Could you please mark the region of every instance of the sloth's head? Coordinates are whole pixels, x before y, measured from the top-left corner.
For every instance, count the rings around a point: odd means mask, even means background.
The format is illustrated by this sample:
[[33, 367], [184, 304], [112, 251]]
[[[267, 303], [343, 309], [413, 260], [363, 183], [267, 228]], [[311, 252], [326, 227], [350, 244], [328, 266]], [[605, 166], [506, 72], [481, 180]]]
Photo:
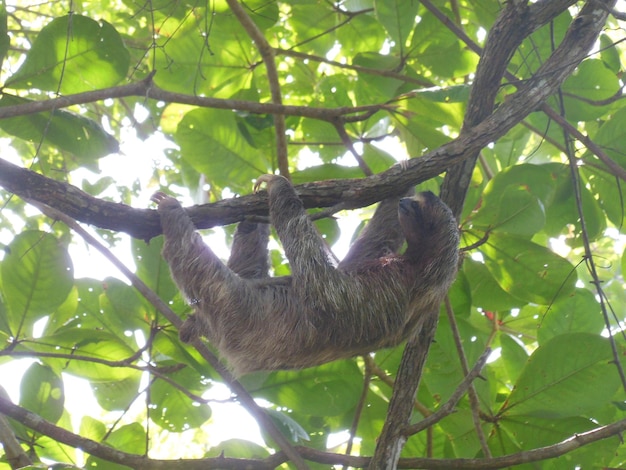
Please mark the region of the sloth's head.
[[418, 253], [422, 255], [427, 254], [429, 258], [443, 256], [458, 250], [459, 236], [456, 222], [452, 213], [445, 203], [431, 192], [420, 192], [416, 196], [400, 199], [398, 210], [399, 221], [407, 241], [407, 257]]

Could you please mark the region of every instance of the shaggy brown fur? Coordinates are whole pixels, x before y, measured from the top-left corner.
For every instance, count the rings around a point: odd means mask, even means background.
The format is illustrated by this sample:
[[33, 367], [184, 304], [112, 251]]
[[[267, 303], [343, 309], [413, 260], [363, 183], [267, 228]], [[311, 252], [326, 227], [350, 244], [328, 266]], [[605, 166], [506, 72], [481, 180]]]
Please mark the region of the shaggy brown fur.
[[[418, 331], [421, 323], [420, 313], [437, 309], [456, 274], [459, 237], [455, 220], [446, 205], [430, 192], [421, 193], [414, 197], [383, 201], [342, 262], [336, 268], [331, 261], [324, 242], [310, 220], [290, 182], [281, 176], [261, 175], [255, 187], [267, 183], [270, 217], [290, 262], [292, 276], [268, 278], [267, 244], [269, 231], [267, 224], [239, 223], [229, 263], [226, 267], [202, 241], [185, 211], [176, 200], [162, 193], [152, 196], [158, 205], [165, 241], [163, 254], [170, 266], [174, 280], [197, 312], [186, 320], [180, 332], [181, 339], [187, 342], [199, 336], [205, 336], [220, 352], [237, 374], [260, 370], [293, 369], [308, 367], [398, 344]], [[403, 255], [395, 254], [406, 238], [407, 248]]]

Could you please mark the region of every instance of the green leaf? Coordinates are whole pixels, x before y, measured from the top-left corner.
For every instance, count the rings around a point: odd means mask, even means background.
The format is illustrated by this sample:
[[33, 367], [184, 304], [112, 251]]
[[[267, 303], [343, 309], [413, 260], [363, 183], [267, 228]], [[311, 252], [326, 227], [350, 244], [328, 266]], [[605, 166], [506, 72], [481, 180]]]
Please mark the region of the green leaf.
[[36, 363], [32, 363], [27, 369], [22, 377], [20, 388], [20, 405], [25, 408], [40, 416], [45, 420], [55, 423], [61, 418], [64, 408], [64, 401], [65, 397], [64, 393], [63, 382], [59, 376], [49, 367]]
[[141, 374], [135, 374], [118, 380], [110, 381], [91, 381], [91, 388], [98, 403], [103, 409], [109, 411], [122, 410], [126, 410], [137, 396], [139, 391]]
[[[142, 425], [138, 423], [132, 423], [123, 426], [110, 433], [106, 439], [105, 443], [115, 449], [133, 454], [137, 454], [141, 455], [145, 452], [146, 442], [146, 433]], [[85, 468], [101, 468], [109, 470], [130, 470], [130, 467], [118, 464], [92, 456], [88, 457]]]
[[102, 327], [100, 307], [100, 296], [103, 292], [102, 281], [86, 278], [82, 278], [76, 280], [73, 288], [65, 302], [51, 314], [44, 330], [44, 335], [48, 336], [64, 330], [74, 328], [78, 326], [86, 328], [91, 328], [98, 329]]
[[542, 229], [546, 221], [545, 207], [552, 203], [556, 191], [552, 167], [548, 165], [530, 165], [526, 164], [512, 166], [504, 169], [488, 182], [482, 195], [482, 201], [478, 210], [472, 217], [472, 225], [484, 231], [499, 231], [530, 237]]
[[511, 384], [516, 382], [520, 374], [528, 360], [528, 354], [521, 344], [510, 336], [505, 334], [500, 334], [500, 344], [502, 349], [501, 354], [501, 360], [507, 375], [507, 382]]
[[324, 164], [310, 167], [305, 169], [293, 172], [291, 175], [294, 184], [299, 184], [312, 181], [318, 181], [331, 178], [335, 179], [350, 178], [355, 178], [362, 177], [363, 173], [358, 167], [349, 167], [333, 163]]
[[[119, 151], [119, 145], [116, 139], [105, 131], [98, 123], [90, 119], [62, 110], [55, 110], [50, 113], [38, 113], [0, 120], [0, 129], [9, 134], [29, 142], [38, 143], [43, 141], [61, 150], [69, 152], [79, 159], [79, 163], [86, 165], [91, 162], [106, 155]], [[0, 101], [0, 107], [25, 104], [33, 101], [30, 101], [4, 93]]]
[[607, 155], [619, 164], [622, 168], [626, 168], [626, 108], [621, 108], [611, 115], [611, 119], [605, 120], [594, 136], [592, 136], [592, 140], [605, 151]]
[[98, 442], [102, 440], [106, 433], [106, 428], [104, 424], [100, 421], [90, 416], [87, 415], [82, 418], [80, 426], [80, 435], [84, 437]]
[[[500, 420], [501, 428], [511, 439], [515, 441], [519, 450], [528, 449], [551, 445], [571, 437], [574, 433], [582, 433], [590, 430], [594, 428], [594, 424], [589, 419], [576, 417], [561, 419], [544, 419], [535, 416], [532, 420], [532, 425], [529, 425], [528, 417], [512, 416], [514, 417], [504, 417]], [[558, 466], [541, 467], [550, 469], [561, 468], [565, 469], [580, 468], [590, 468], [586, 466], [579, 467], [575, 464], [580, 462], [574, 460], [570, 460], [568, 452], [564, 460], [565, 466]], [[589, 465], [592, 468], [596, 465]], [[550, 463], [555, 462], [550, 459]]]
[[319, 416], [320, 410], [324, 410], [323, 416], [335, 416], [345, 412], [355, 406], [358, 399], [360, 387], [359, 380], [362, 376], [353, 361], [337, 361], [326, 365], [295, 372], [283, 371], [272, 373], [259, 388], [250, 391], [254, 396], [264, 398], [272, 402], [289, 408], [306, 415]]
[[415, 26], [417, 10], [419, 6], [419, 2], [408, 0], [375, 0], [374, 5], [376, 17], [385, 28], [397, 47], [403, 52], [408, 37]]
[[118, 279], [109, 277], [103, 281], [104, 291], [105, 295], [100, 298], [100, 318], [102, 326], [111, 333], [117, 335], [122, 335], [129, 331], [136, 329], [143, 329], [147, 331], [148, 326], [147, 315], [144, 304], [140, 299], [136, 290]]
[[73, 282], [73, 267], [66, 249], [55, 237], [47, 233], [38, 231], [25, 231], [15, 237], [8, 247], [7, 253], [0, 267], [4, 299], [8, 308], [8, 321], [13, 334], [32, 335], [32, 326], [37, 320], [54, 311], [65, 299], [71, 290]]
[[[545, 231], [550, 235], [554, 236], [562, 233], [565, 226], [570, 225], [576, 226], [576, 238], [568, 240], [568, 243], [577, 246], [582, 245], [581, 234], [581, 230], [579, 213], [576, 204], [576, 200], [573, 196], [573, 186], [570, 178], [563, 175], [557, 182], [557, 189], [554, 200], [551, 206], [547, 208]], [[599, 202], [591, 193], [584, 183], [580, 185], [580, 193], [582, 204], [582, 210], [585, 220], [585, 224], [587, 231], [587, 235], [591, 241], [603, 236], [606, 226], [606, 218], [600, 206]]]
[[554, 336], [566, 333], [583, 332], [600, 334], [605, 326], [599, 304], [592, 292], [586, 289], [577, 289], [572, 293], [565, 297], [561, 297], [551, 305], [542, 322], [538, 331], [538, 339], [540, 344], [544, 344]]
[[600, 56], [606, 67], [607, 67], [612, 71], [616, 73], [621, 73], [621, 63], [619, 50], [614, 46], [614, 41], [609, 35], [602, 33], [599, 38], [600, 40]]
[[[369, 103], [386, 100], [390, 99], [396, 95], [398, 88], [403, 84], [399, 79], [371, 74], [360, 70], [359, 74], [362, 79], [357, 82], [355, 91], [357, 98], [357, 103]], [[372, 52], [365, 52], [354, 55], [353, 64], [362, 67], [370, 68], [375, 70], [390, 71], [396, 70], [399, 65], [399, 60], [395, 57]]]
[[598, 203], [612, 224], [619, 227], [624, 225], [624, 218], [625, 214], [622, 201], [624, 198], [624, 187], [620, 184], [616, 184], [615, 176], [601, 168], [588, 165], [584, 165], [580, 170], [581, 175], [585, 178], [582, 180], [588, 182], [590, 189], [592, 195], [600, 195]]
[[278, 20], [279, 9], [276, 0], [245, 0], [247, 1], [241, 5], [246, 9], [249, 16], [261, 30], [265, 30], [271, 28]]
[[109, 23], [102, 20], [101, 24], [85, 16], [74, 14], [54, 19], [39, 32], [21, 68], [6, 81], [6, 87], [27, 89], [34, 88], [66, 94], [76, 93], [114, 86], [126, 77], [130, 61], [130, 56], [119, 34]]
[[487, 311], [503, 311], [522, 306], [523, 302], [502, 289], [492, 274], [483, 263], [467, 258], [463, 263], [463, 270], [471, 286], [472, 304]]
[[308, 434], [304, 428], [300, 424], [283, 412], [270, 408], [266, 408], [265, 411], [269, 416], [280, 431], [294, 443], [302, 443], [302, 441], [309, 441], [310, 439]]
[[566, 295], [573, 291], [577, 276], [573, 265], [547, 248], [522, 238], [497, 233], [493, 233], [485, 244], [480, 247], [485, 259], [485, 264], [502, 289], [511, 295], [525, 301], [547, 305], [559, 296]]
[[228, 187], [237, 192], [249, 192], [252, 180], [261, 174], [267, 172], [270, 167], [269, 162], [249, 144], [241, 133], [234, 131], [236, 127], [234, 114], [230, 111], [211, 109], [196, 109], [187, 113], [179, 124], [175, 137], [177, 142], [180, 146], [182, 158], [199, 172], [205, 174], [210, 183], [220, 188]]
[[164, 240], [163, 237], [155, 237], [148, 244], [144, 241], [135, 239], [131, 239], [131, 247], [137, 270], [136, 274], [153, 290], [164, 300], [170, 300], [179, 292], [171, 277], [169, 268], [161, 254]]
[[485, 197], [482, 204], [472, 220], [472, 226], [484, 231], [498, 231], [512, 233], [521, 236], [531, 236], [541, 230], [545, 223], [545, 213], [543, 205], [539, 199], [530, 193], [524, 184], [520, 183], [516, 185], [506, 186], [502, 191], [497, 193], [485, 191]]
[[609, 341], [597, 335], [585, 333], [569, 333], [556, 336], [538, 348], [529, 359], [516, 384], [501, 412], [504, 416], [522, 415], [546, 418], [563, 418], [575, 416], [581, 416], [610, 402], [620, 383], [619, 376], [616, 367], [612, 362], [612, 356]]
[[336, 26], [336, 12], [332, 9], [323, 5], [316, 1], [302, 1], [298, 0], [298, 4], [293, 8], [289, 20], [289, 26], [293, 28], [294, 34], [293, 38], [294, 43], [303, 42], [308, 42], [307, 46], [310, 48], [311, 52], [323, 56], [334, 46], [334, 37], [326, 33]]
[[[56, 334], [47, 336], [45, 342], [36, 342], [29, 345], [31, 351], [47, 353], [65, 353], [68, 357], [53, 358], [53, 357], [45, 358], [46, 363], [57, 369], [97, 382], [110, 382], [142, 375], [139, 371], [117, 365], [112, 366], [107, 362], [126, 361], [135, 354], [136, 350], [124, 343], [116, 336], [96, 329], [68, 328]], [[68, 359], [71, 355], [75, 355], [76, 359]]]
[[[45, 435], [36, 435], [37, 457], [46, 462], [60, 462], [62, 461], [77, 462], [77, 453], [76, 449], [55, 439], [55, 438]], [[56, 425], [63, 429], [71, 429], [72, 427], [71, 416], [65, 411], [56, 423]], [[59, 464], [62, 470], [64, 464]], [[43, 467], [47, 470], [51, 467]], [[76, 467], [70, 466], [67, 468], [74, 468]]]
[[485, 188], [483, 195], [486, 204], [490, 198], [495, 198], [509, 187], [513, 187], [523, 189], [533, 196], [540, 200], [542, 205], [547, 206], [551, 204], [555, 196], [556, 190], [556, 185], [555, 181], [557, 176], [567, 171], [567, 166], [552, 164], [547, 165], [521, 164], [505, 168], [494, 176], [489, 182]]
[[255, 443], [240, 439], [229, 439], [210, 449], [205, 457], [217, 457], [221, 456], [234, 457], [242, 459], [262, 459], [269, 456], [267, 449]]
[[567, 118], [570, 122], [587, 121], [598, 118], [612, 109], [612, 105], [599, 106], [588, 101], [601, 101], [612, 97], [622, 88], [617, 74], [608, 68], [601, 59], [587, 59], [581, 63], [573, 74], [563, 83], [565, 113]]
[[[182, 20], [168, 16], [163, 19], [161, 43], [163, 47], [158, 47], [155, 56], [157, 73], [153, 79], [158, 86], [173, 92], [190, 93], [225, 98], [229, 98], [242, 89], [249, 88], [253, 75], [250, 70], [250, 58], [256, 58], [257, 53], [241, 25], [231, 11], [211, 12], [211, 17], [205, 19], [206, 10], [201, 8], [195, 8], [192, 16], [185, 9], [182, 3], [179, 7], [185, 13]], [[198, 25], [206, 19], [209, 26], [208, 36], [199, 33]], [[269, 2], [270, 10], [273, 5]]]
[[[202, 426], [211, 416], [213, 410], [206, 404], [196, 402], [180, 389], [174, 387], [169, 383], [163, 380], [156, 380], [152, 385], [150, 394], [153, 408], [150, 414], [151, 419], [162, 428], [172, 432], [182, 432], [190, 428], [196, 428]], [[184, 389], [198, 394], [202, 393], [197, 375], [192, 369], [186, 368], [169, 375], [170, 378]]]

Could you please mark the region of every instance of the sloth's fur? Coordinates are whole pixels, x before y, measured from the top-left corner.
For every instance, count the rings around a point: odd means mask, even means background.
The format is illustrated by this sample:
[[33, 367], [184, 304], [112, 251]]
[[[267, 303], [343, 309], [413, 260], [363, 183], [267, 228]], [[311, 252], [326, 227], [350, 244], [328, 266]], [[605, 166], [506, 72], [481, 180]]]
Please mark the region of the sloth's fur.
[[[268, 277], [268, 225], [245, 222], [239, 223], [228, 265], [224, 265], [201, 239], [186, 212], [176, 200], [162, 193], [152, 196], [158, 205], [165, 242], [163, 254], [169, 264], [173, 278], [196, 312], [186, 320], [180, 331], [181, 340], [188, 342], [203, 335], [215, 346], [237, 375], [258, 370], [299, 369], [396, 345], [419, 331], [423, 313], [436, 311], [456, 274], [459, 237], [456, 223], [450, 209], [432, 193], [426, 192], [414, 196], [383, 201], [342, 262], [336, 267], [329, 258], [325, 243], [313, 225], [289, 181], [280, 176], [262, 175], [257, 184], [267, 183], [270, 216], [290, 264], [292, 276]], [[408, 244], [404, 254], [396, 254], [405, 239]]]

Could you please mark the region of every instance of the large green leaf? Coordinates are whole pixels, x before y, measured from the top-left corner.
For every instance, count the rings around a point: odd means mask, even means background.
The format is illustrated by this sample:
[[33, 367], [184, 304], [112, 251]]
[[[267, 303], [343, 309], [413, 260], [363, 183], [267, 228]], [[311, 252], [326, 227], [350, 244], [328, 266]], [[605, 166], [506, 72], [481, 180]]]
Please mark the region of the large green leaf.
[[204, 424], [211, 416], [212, 410], [207, 404], [194, 401], [183, 390], [202, 394], [197, 374], [191, 368], [186, 368], [169, 375], [169, 378], [179, 384], [181, 388], [175, 388], [170, 383], [163, 380], [157, 380], [152, 384], [150, 396], [152, 401], [151, 419], [161, 427], [171, 432], [182, 432], [190, 428], [197, 428]]
[[[247, 35], [231, 11], [211, 12], [211, 18], [204, 18], [205, 10], [197, 7], [194, 11], [200, 16], [186, 14], [182, 20], [169, 17], [163, 20], [164, 29], [160, 29], [162, 46], [155, 53], [156, 68], [159, 72], [154, 77], [155, 83], [166, 89], [183, 93], [204, 94], [225, 98], [229, 98], [242, 89], [249, 88], [253, 75], [250, 69], [250, 57], [257, 54]], [[197, 21], [205, 19], [212, 25], [206, 35], [199, 34]], [[268, 3], [270, 11], [272, 3]]]
[[[116, 429], [109, 434], [105, 442], [109, 446], [121, 451], [133, 454], [144, 454], [147, 440], [146, 432], [142, 425], [135, 423], [124, 425]], [[131, 468], [92, 456], [87, 459], [85, 468], [104, 468], [108, 470], [127, 470]]]
[[600, 334], [605, 327], [599, 304], [592, 292], [586, 289], [577, 289], [572, 293], [565, 297], [561, 297], [551, 305], [540, 324], [538, 332], [538, 339], [540, 344], [544, 344], [553, 337], [557, 335], [566, 333], [583, 332]]
[[503, 311], [520, 307], [524, 302], [513, 296], [501, 288], [494, 278], [490, 271], [486, 268], [485, 264], [471, 259], [466, 259], [463, 263], [463, 270], [471, 286], [472, 300], [473, 305], [487, 311]]
[[181, 156], [199, 172], [204, 174], [210, 183], [220, 188], [229, 187], [238, 192], [249, 192], [252, 180], [261, 174], [267, 172], [269, 167], [267, 160], [255, 149], [249, 144], [241, 133], [236, 131], [235, 118], [233, 113], [225, 110], [205, 109], [196, 109], [187, 113], [179, 124], [175, 137], [181, 148]]
[[[370, 74], [366, 72], [359, 72], [361, 79], [357, 82], [355, 90], [356, 99], [357, 103], [369, 103], [385, 101], [390, 99], [396, 95], [398, 89], [403, 83], [396, 78]], [[358, 66], [375, 70], [388, 71], [392, 71], [398, 68], [399, 64], [399, 60], [395, 57], [373, 52], [365, 52], [354, 55], [353, 64]]]
[[38, 231], [25, 231], [20, 234], [9, 244], [6, 255], [0, 266], [3, 294], [7, 307], [8, 322], [13, 334], [31, 335], [34, 322], [53, 312], [65, 299], [71, 290], [73, 282], [73, 267], [66, 249], [55, 237], [47, 233]]
[[[597, 425], [587, 418], [575, 417], [560, 419], [543, 419], [535, 416], [530, 422], [526, 416], [505, 417], [499, 421], [498, 428], [508, 436], [516, 445], [517, 451], [551, 445], [569, 438], [578, 433], [583, 433], [592, 429]], [[601, 468], [608, 462], [621, 442], [617, 439], [606, 439], [581, 447], [577, 452], [570, 452], [556, 459], [552, 459], [544, 464], [528, 468], [539, 468], [553, 470], [570, 470], [574, 468]], [[500, 436], [494, 435], [490, 444], [495, 447], [496, 441]]]
[[288, 437], [292, 442], [301, 444], [305, 441], [309, 441], [310, 439], [308, 434], [303, 427], [286, 413], [281, 411], [270, 408], [265, 410], [276, 426], [280, 430], [282, 434]]
[[163, 237], [154, 238], [148, 243], [142, 240], [132, 239], [131, 246], [137, 270], [136, 274], [153, 290], [164, 300], [169, 300], [175, 296], [178, 290], [171, 277], [169, 267], [161, 255], [161, 251], [163, 246]]
[[376, 16], [380, 22], [385, 28], [393, 41], [400, 50], [404, 50], [405, 44], [409, 35], [415, 26], [417, 10], [419, 6], [419, 2], [408, 0], [376, 0], [374, 4]]
[[[62, 150], [72, 153], [81, 163], [86, 164], [105, 155], [119, 151], [119, 145], [116, 139], [105, 131], [98, 123], [88, 118], [62, 110], [55, 110], [50, 113], [38, 113], [0, 120], [0, 128], [7, 133], [27, 141], [37, 144], [43, 141]], [[7, 94], [3, 94], [0, 100], [0, 106], [10, 106], [26, 104], [31, 101]]]
[[512, 166], [504, 169], [491, 179], [484, 190], [480, 207], [472, 219], [472, 225], [485, 230], [492, 230], [530, 236], [538, 232], [544, 225], [546, 221], [545, 207], [551, 205], [556, 189], [554, 178], [555, 169], [550, 165], [530, 165], [526, 164]]
[[149, 324], [148, 316], [144, 304], [141, 300], [136, 290], [130, 286], [115, 278], [108, 278], [103, 281], [104, 289], [104, 295], [100, 297], [100, 314], [98, 318], [101, 322], [101, 327], [113, 334], [121, 336], [127, 332], [136, 329], [143, 329], [146, 331]]
[[540, 200], [529, 192], [525, 184], [520, 182], [516, 185], [505, 186], [502, 191], [495, 193], [486, 191], [483, 203], [472, 219], [472, 226], [485, 231], [498, 231], [531, 236], [541, 230], [545, 222], [545, 212], [544, 207]]
[[611, 103], [600, 107], [595, 102], [606, 100], [614, 96], [621, 88], [620, 81], [617, 74], [608, 68], [601, 59], [587, 59], [580, 64], [575, 72], [563, 83], [563, 90], [565, 94], [564, 104], [567, 118], [572, 122], [591, 120], [601, 116], [612, 109]]
[[85, 16], [74, 14], [54, 19], [39, 32], [20, 69], [7, 80], [6, 86], [13, 88], [35, 88], [67, 94], [76, 93], [109, 87], [115, 85], [125, 78], [129, 66], [130, 56], [117, 31], [108, 22], [99, 23]]
[[137, 351], [121, 340], [118, 336], [95, 329], [69, 328], [56, 334], [47, 336], [44, 342], [27, 343], [29, 351], [36, 352], [59, 354], [65, 354], [67, 357], [46, 357], [44, 361], [56, 370], [61, 370], [98, 383], [114, 381], [139, 376], [140, 372], [134, 369], [126, 367], [125, 364]]
[[108, 381], [90, 381], [91, 388], [98, 403], [103, 409], [108, 411], [119, 410], [127, 410], [130, 405], [139, 393], [139, 389], [141, 377], [139, 372], [118, 380]]
[[62, 379], [51, 368], [34, 362], [25, 372], [22, 378], [20, 389], [20, 405], [45, 419], [50, 422], [55, 423], [59, 420], [63, 412], [65, 396]]
[[[545, 230], [549, 235], [554, 236], [563, 232], [563, 226], [572, 225], [576, 227], [576, 238], [567, 240], [569, 244], [580, 246], [581, 242], [580, 233], [582, 229], [580, 225], [580, 218], [574, 193], [574, 189], [569, 175], [562, 174], [557, 182], [557, 188], [553, 202], [551, 206], [547, 208]], [[585, 220], [585, 225], [589, 239], [594, 240], [603, 235], [606, 227], [606, 218], [600, 206], [599, 202], [590, 191], [585, 184], [581, 184], [579, 189], [582, 203], [582, 210]]]
[[522, 415], [545, 418], [563, 418], [583, 415], [610, 402], [620, 383], [618, 372], [613, 362], [609, 341], [601, 336], [585, 333], [570, 333], [556, 336], [540, 347], [532, 354], [501, 411], [504, 416]]
[[493, 233], [485, 244], [480, 248], [484, 256], [485, 264], [502, 289], [513, 296], [526, 301], [541, 304], [549, 304], [558, 296], [566, 295], [572, 291], [577, 278], [574, 267], [570, 262], [556, 254], [547, 248], [522, 238], [498, 233]]
[[260, 459], [268, 457], [268, 453], [267, 449], [255, 443], [240, 439], [229, 439], [210, 449], [207, 454], [207, 457], [217, 457], [225, 455], [232, 457], [254, 459]]
[[[353, 361], [339, 361], [298, 372], [276, 372], [270, 375], [262, 385], [251, 391], [256, 397], [261, 397], [306, 415], [318, 416], [323, 408], [323, 416], [334, 416], [352, 408], [358, 399], [359, 380], [362, 376]], [[289, 387], [284, 386], [289, 382]]]
[[612, 114], [611, 119], [605, 120], [594, 136], [592, 136], [594, 142], [602, 148], [606, 153], [610, 157], [618, 163], [622, 168], [626, 168], [626, 108], [621, 108]]

